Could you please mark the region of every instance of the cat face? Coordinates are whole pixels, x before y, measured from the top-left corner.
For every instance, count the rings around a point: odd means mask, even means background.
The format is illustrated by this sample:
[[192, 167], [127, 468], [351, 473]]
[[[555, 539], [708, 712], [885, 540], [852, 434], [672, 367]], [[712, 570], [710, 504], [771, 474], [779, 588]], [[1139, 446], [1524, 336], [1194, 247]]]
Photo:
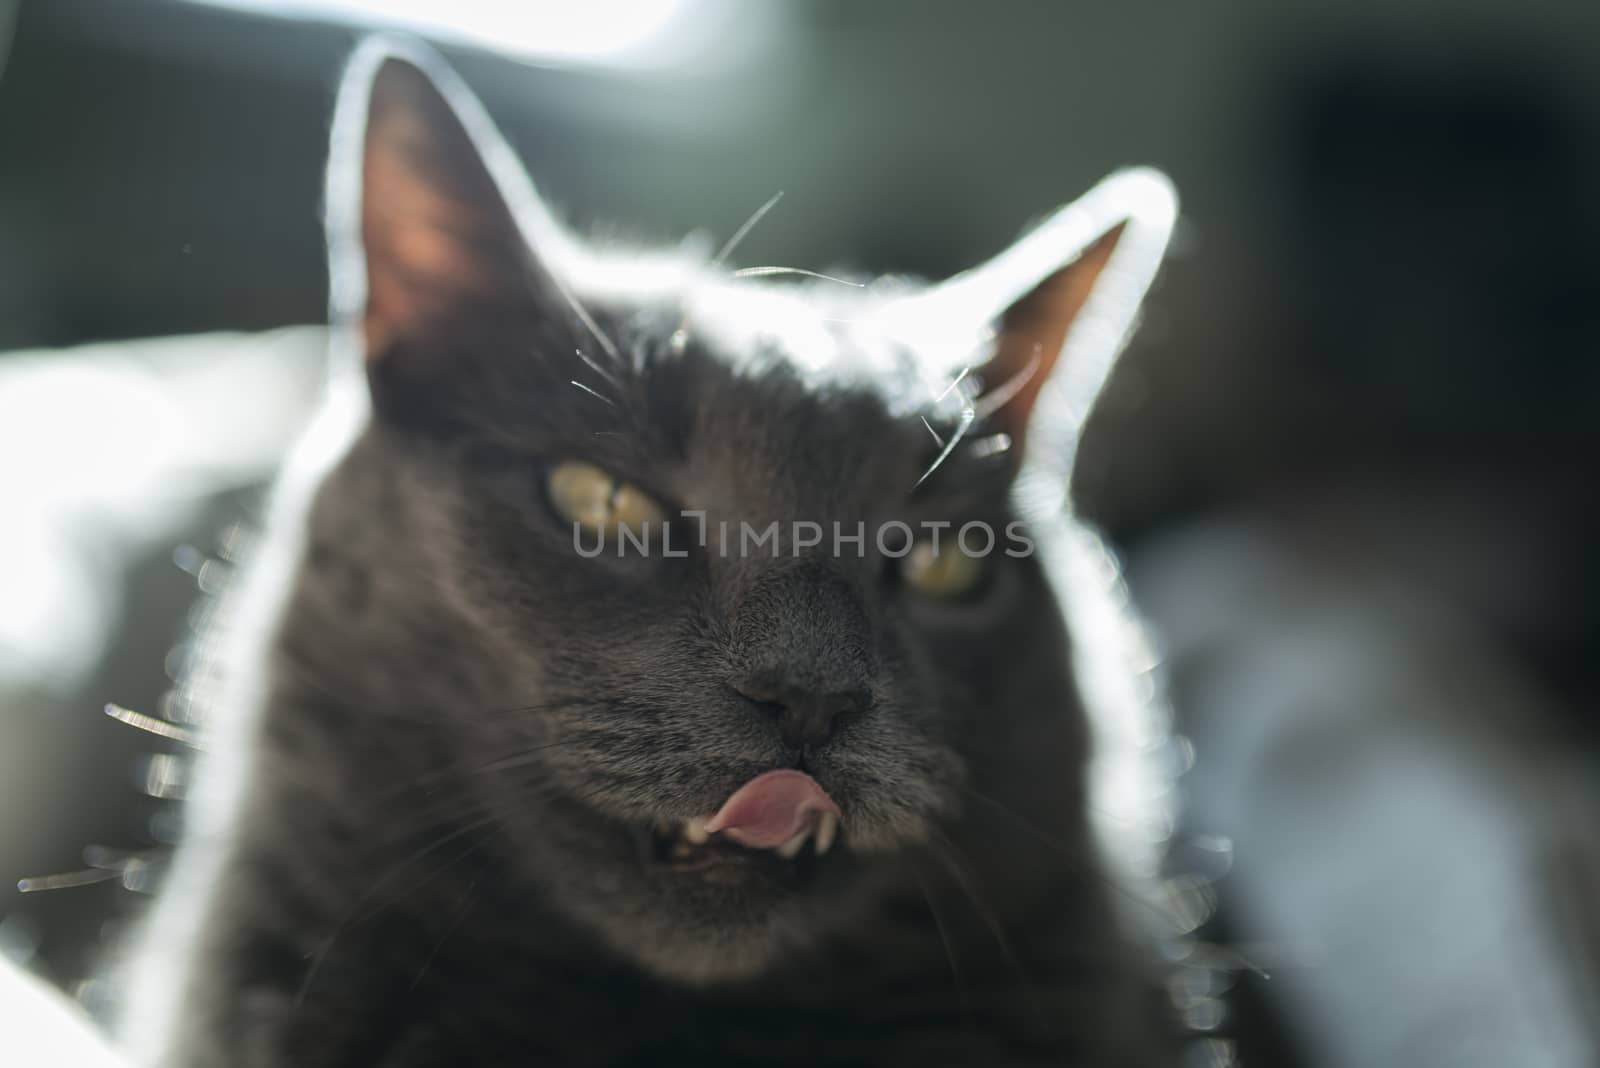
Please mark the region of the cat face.
[[669, 257], [604, 257], [576, 247], [555, 227], [475, 103], [430, 57], [374, 45], [357, 57], [340, 107], [330, 194], [335, 307], [359, 328], [374, 418], [327, 485], [313, 515], [313, 542], [354, 544], [383, 567], [360, 611], [372, 621], [355, 670], [381, 676], [394, 699], [436, 709], [441, 762], [482, 771], [460, 780], [541, 901], [601, 936], [618, 954], [672, 979], [710, 981], [751, 975], [861, 913], [915, 856], [951, 834], [975, 789], [1042, 760], [1062, 806], [1078, 798], [1085, 741], [1066, 665], [1066, 640], [1032, 527], [1018, 519], [1016, 493], [1024, 453], [1041, 484], [1061, 483], [1062, 450], [1039, 417], [1063, 340], [1126, 229], [1114, 211], [1081, 211], [1066, 257], [1025, 241], [997, 264], [932, 292], [824, 282], [786, 289]]

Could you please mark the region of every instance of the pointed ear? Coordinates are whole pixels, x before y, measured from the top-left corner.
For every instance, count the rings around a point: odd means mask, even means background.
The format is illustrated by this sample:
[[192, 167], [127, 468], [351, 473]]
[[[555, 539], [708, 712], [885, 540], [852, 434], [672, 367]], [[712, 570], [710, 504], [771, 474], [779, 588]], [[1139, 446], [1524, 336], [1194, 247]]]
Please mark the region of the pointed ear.
[[945, 376], [972, 370], [978, 386], [969, 396], [975, 432], [1005, 433], [1011, 440], [1011, 451], [1065, 486], [1079, 432], [1135, 320], [1139, 304], [1159, 265], [1175, 222], [1176, 198], [1170, 182], [1156, 170], [1136, 169], [1114, 174], [986, 263], [892, 307], [888, 329], [924, 351]]
[[1126, 222], [1120, 222], [1078, 252], [1074, 258], [1044, 278], [999, 315], [992, 352], [978, 374], [985, 393], [978, 398], [977, 410], [1001, 432], [1007, 433], [1017, 445], [1023, 443], [1043, 389], [1063, 357], [1067, 337], [1095, 289], [1126, 230]]
[[419, 45], [379, 38], [364, 43], [350, 62], [340, 93], [331, 147], [327, 204], [333, 313], [336, 322], [358, 323], [369, 368], [380, 364], [407, 341], [425, 336], [430, 327], [468, 309], [497, 309], [550, 299], [554, 282], [531, 250], [533, 234], [547, 230], [555, 242], [554, 229], [520, 167], [477, 101], [439, 58]]

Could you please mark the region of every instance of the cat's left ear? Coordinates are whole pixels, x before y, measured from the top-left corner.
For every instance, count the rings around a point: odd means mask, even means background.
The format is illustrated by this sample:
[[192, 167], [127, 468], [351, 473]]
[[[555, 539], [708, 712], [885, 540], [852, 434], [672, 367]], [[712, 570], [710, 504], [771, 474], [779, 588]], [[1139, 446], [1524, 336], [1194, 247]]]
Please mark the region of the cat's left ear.
[[1026, 455], [1031, 467], [1052, 466], [1061, 477], [1069, 471], [1078, 435], [1114, 362], [1136, 322], [1139, 305], [1160, 264], [1175, 222], [1177, 203], [1172, 184], [1157, 171], [1142, 168], [1115, 173], [988, 262], [908, 299], [893, 310], [893, 330], [932, 355], [942, 374], [971, 374], [979, 388], [968, 392], [972, 414], [983, 430], [1006, 433], [1015, 454]]

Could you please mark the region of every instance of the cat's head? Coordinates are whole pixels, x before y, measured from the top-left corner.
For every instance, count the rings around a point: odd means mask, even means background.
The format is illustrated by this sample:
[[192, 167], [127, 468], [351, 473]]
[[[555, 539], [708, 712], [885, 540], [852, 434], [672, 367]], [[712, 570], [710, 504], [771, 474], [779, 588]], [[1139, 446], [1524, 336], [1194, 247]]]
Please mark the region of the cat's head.
[[1038, 549], [1043, 533], [1019, 516], [1019, 483], [1044, 515], [1061, 508], [1072, 439], [1158, 259], [1173, 207], [1163, 180], [1144, 172], [1113, 179], [984, 267], [937, 287], [759, 279], [679, 256], [606, 255], [578, 247], [557, 228], [480, 107], [433, 57], [406, 46], [369, 44], [353, 62], [336, 123], [329, 207], [335, 314], [360, 340], [372, 422], [323, 492], [313, 518], [314, 565], [362, 573], [337, 649], [362, 689], [440, 720], [438, 763], [474, 771], [453, 781], [524, 864], [531, 891], [655, 973], [699, 982], [752, 974], [857, 911], [909, 855], [942, 841], [978, 789], [1001, 794], [1020, 776], [1046, 824], [1080, 819], [1084, 729], [1067, 670], [1066, 636]]

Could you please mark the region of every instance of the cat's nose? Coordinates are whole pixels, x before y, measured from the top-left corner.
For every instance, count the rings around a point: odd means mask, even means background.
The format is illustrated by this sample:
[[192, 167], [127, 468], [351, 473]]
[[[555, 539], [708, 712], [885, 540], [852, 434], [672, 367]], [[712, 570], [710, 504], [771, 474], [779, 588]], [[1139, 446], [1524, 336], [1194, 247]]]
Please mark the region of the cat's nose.
[[844, 578], [821, 562], [803, 560], [776, 565], [747, 591], [733, 615], [731, 659], [737, 665], [728, 682], [753, 704], [752, 711], [769, 719], [790, 751], [820, 747], [831, 738], [844, 718], [868, 711], [876, 669], [872, 631], [859, 593]]
[[741, 693], [757, 706], [759, 713], [773, 718], [785, 747], [795, 750], [815, 749], [826, 743], [832, 736], [840, 718], [865, 712], [871, 703], [871, 694], [865, 688], [820, 693], [803, 688], [752, 683], [737, 687]]

